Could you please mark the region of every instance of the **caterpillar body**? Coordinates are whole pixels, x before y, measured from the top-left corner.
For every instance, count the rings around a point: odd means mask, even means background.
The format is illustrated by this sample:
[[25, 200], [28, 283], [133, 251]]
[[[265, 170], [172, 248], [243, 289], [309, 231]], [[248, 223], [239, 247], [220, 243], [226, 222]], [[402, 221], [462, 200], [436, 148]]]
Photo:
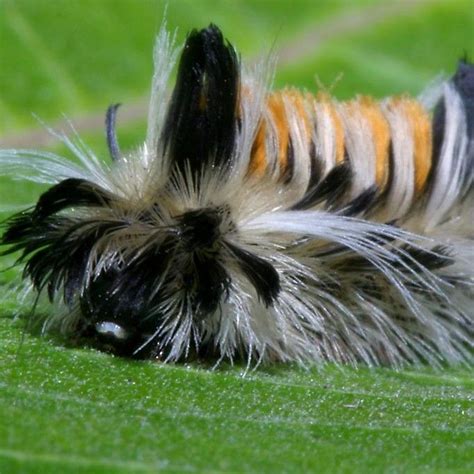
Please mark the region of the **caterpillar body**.
[[106, 128], [111, 163], [99, 159], [77, 138], [60, 137], [80, 160], [80, 166], [45, 151], [1, 150], [0, 168], [5, 174], [52, 184], [33, 207], [8, 219], [1, 242], [6, 253], [21, 252], [19, 261], [37, 293], [45, 293], [57, 307], [44, 326], [81, 336], [99, 347], [130, 357], [159, 357], [169, 362], [204, 355], [220, 359], [246, 358], [257, 362], [279, 361], [384, 364], [396, 366], [406, 362], [435, 364], [473, 362], [474, 292], [473, 288], [474, 66], [462, 60], [454, 77], [437, 86], [422, 101], [402, 96], [377, 101], [367, 96], [340, 103], [324, 92], [312, 94], [291, 89], [273, 92], [268, 90], [269, 67], [243, 68], [236, 52], [215, 25], [189, 33], [180, 58], [174, 89], [170, 97], [166, 88], [178, 53], [165, 29], [158, 34], [146, 142], [137, 150], [122, 153], [115, 132], [117, 104], [107, 109]]

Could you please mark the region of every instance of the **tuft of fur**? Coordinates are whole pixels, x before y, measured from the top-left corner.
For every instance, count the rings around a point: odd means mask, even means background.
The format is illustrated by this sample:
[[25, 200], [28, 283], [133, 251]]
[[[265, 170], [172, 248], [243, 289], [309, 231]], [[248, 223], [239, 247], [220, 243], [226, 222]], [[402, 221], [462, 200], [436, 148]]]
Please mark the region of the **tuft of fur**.
[[[207, 353], [218, 359], [246, 358], [250, 361], [314, 363], [325, 361], [397, 366], [405, 362], [432, 364], [473, 362], [474, 321], [473, 222], [474, 134], [474, 67], [462, 61], [455, 76], [429, 94], [436, 97], [432, 126], [427, 114], [432, 106], [403, 98], [376, 103], [364, 98], [347, 103], [288, 90], [280, 95], [268, 91], [268, 66], [262, 65], [251, 71], [241, 67], [237, 54], [214, 25], [190, 33], [182, 51], [176, 86], [170, 98], [166, 90], [179, 50], [164, 28], [156, 40], [147, 136], [142, 148], [129, 152], [121, 152], [114, 128], [117, 106], [109, 108], [105, 122], [112, 164], [101, 160], [78, 138], [55, 133], [80, 160], [76, 165], [52, 153], [30, 150], [0, 150], [0, 171], [13, 177], [54, 185], [40, 197], [35, 207], [10, 218], [1, 241], [8, 253], [21, 252], [18, 262], [38, 293], [45, 292], [57, 307], [43, 326], [93, 339], [101, 347], [129, 356], [161, 357], [169, 362]], [[422, 131], [420, 119], [429, 124]]]

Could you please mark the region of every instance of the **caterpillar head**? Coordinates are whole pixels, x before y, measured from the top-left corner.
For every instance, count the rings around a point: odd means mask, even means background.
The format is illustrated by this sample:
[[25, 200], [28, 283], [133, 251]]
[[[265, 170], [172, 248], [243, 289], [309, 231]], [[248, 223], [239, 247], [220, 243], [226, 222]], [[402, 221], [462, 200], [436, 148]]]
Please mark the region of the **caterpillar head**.
[[34, 208], [11, 218], [2, 243], [11, 245], [9, 252], [22, 251], [20, 261], [25, 263], [25, 276], [31, 279], [37, 291], [46, 291], [51, 300], [61, 300], [67, 308], [68, 316], [62, 320], [80, 333], [121, 354], [147, 355], [163, 351], [173, 360], [187, 354], [192, 340], [202, 345], [221, 331], [222, 306], [230, 299], [237, 280], [245, 281], [255, 292], [263, 305], [271, 305], [278, 296], [280, 285], [278, 273], [270, 262], [239, 244], [239, 218], [244, 212], [246, 198], [229, 177], [239, 175], [236, 163], [241, 122], [239, 118], [240, 66], [234, 49], [224, 41], [219, 30], [212, 25], [201, 31], [193, 31], [188, 37], [181, 57], [175, 89], [170, 100], [166, 102], [162, 122], [153, 127], [155, 138], [135, 154], [123, 155], [120, 151], [114, 128], [117, 106], [109, 107], [106, 120], [107, 138], [113, 166], [94, 175], [93, 180], [74, 177], [64, 179], [43, 194]]

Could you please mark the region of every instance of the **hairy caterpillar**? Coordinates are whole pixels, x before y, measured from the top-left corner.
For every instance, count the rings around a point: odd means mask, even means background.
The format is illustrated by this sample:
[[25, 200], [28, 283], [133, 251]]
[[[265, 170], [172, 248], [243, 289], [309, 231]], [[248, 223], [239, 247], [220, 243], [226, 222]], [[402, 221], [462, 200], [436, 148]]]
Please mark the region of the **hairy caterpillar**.
[[206, 354], [220, 359], [242, 357], [257, 361], [337, 362], [398, 365], [406, 361], [432, 364], [473, 362], [473, 290], [474, 66], [462, 60], [455, 75], [430, 94], [436, 107], [404, 96], [377, 101], [366, 96], [339, 103], [323, 92], [315, 95], [290, 89], [269, 93], [266, 68], [243, 69], [235, 51], [214, 25], [190, 33], [183, 48], [173, 93], [168, 97], [167, 86], [178, 52], [165, 29], [157, 36], [147, 136], [142, 148], [128, 153], [121, 152], [115, 132], [116, 105], [109, 107], [105, 121], [111, 163], [100, 160], [79, 140], [60, 136], [81, 162], [79, 166], [51, 153], [23, 150], [0, 151], [0, 170], [13, 176], [53, 184], [33, 207], [8, 219], [1, 242], [6, 254], [21, 251], [19, 262], [38, 293], [45, 293], [58, 308], [43, 325], [85, 337], [100, 347], [125, 356], [160, 357], [168, 362]]

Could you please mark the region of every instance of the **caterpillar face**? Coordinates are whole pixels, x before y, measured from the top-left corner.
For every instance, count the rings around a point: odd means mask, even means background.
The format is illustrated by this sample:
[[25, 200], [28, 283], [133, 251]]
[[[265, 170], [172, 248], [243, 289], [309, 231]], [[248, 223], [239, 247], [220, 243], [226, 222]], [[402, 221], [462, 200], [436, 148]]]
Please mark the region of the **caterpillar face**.
[[[262, 76], [243, 73], [234, 48], [225, 41], [217, 27], [191, 32], [183, 49], [174, 90], [169, 99], [165, 90], [174, 55], [166, 32], [161, 32], [157, 43], [147, 139], [142, 148], [127, 154], [121, 152], [115, 132], [116, 106], [110, 106], [106, 116], [106, 130], [112, 165], [105, 164], [80, 145], [64, 139], [83, 164], [81, 169], [52, 155], [37, 153], [37, 171], [47, 181], [57, 183], [40, 197], [35, 207], [10, 219], [2, 239], [9, 252], [22, 251], [19, 261], [36, 290], [60, 305], [57, 315], [46, 322], [89, 339], [99, 346], [122, 355], [177, 360], [204, 353], [220, 358], [246, 357], [253, 360], [358, 362], [398, 364], [405, 360], [431, 362], [473, 360], [472, 272], [465, 263], [473, 236], [468, 216], [471, 212], [474, 162], [473, 100], [474, 68], [463, 61], [455, 77], [443, 85], [433, 114], [419, 102], [404, 96], [377, 101], [366, 96], [339, 103], [322, 92], [316, 95], [290, 90], [268, 92]], [[6, 164], [20, 166], [17, 153], [2, 153]]]
[[[229, 286], [229, 277], [221, 261], [224, 253], [225, 219], [225, 210], [208, 208], [195, 211], [189, 211], [175, 218], [165, 231], [147, 244], [142, 244], [139, 250], [128, 252], [124, 250], [124, 261], [113, 265], [99, 273], [97, 277], [90, 281], [80, 299], [80, 310], [91, 332], [101, 340], [124, 352], [130, 351], [130, 355], [150, 338], [159, 326], [164, 323], [167, 314], [171, 311], [178, 311], [180, 308], [168, 308], [180, 292], [188, 311], [198, 321], [215, 311]], [[161, 223], [155, 222], [156, 229], [162, 227]]]
[[[117, 353], [142, 357], [159, 351], [162, 355], [166, 350], [166, 342], [155, 340], [157, 329], [173, 323], [172, 318], [181, 313], [189, 315], [194, 325], [205, 325], [219, 310], [220, 302], [227, 300], [231, 285], [231, 277], [226, 269], [233, 263], [247, 273], [253, 282], [258, 296], [269, 304], [276, 298], [279, 288], [279, 278], [273, 267], [258, 257], [237, 249], [228, 239], [235, 232], [227, 208], [205, 208], [186, 212], [176, 217], [163, 229], [163, 224], [156, 223], [156, 236], [147, 242], [132, 250], [123, 248], [123, 258], [102, 271], [89, 282], [79, 300], [85, 333]], [[155, 342], [148, 347], [150, 341]]]

